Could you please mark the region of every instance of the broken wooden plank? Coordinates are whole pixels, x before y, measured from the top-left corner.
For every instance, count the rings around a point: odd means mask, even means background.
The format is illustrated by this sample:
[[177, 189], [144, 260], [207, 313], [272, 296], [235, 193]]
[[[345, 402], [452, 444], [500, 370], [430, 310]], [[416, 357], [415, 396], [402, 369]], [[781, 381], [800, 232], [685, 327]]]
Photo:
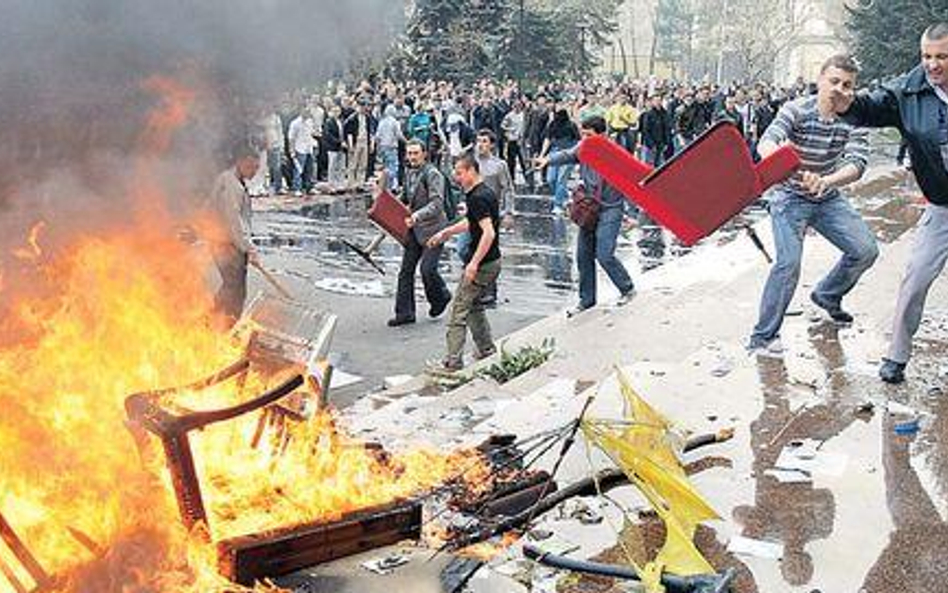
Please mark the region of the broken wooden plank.
[[405, 501], [355, 512], [339, 520], [276, 530], [260, 534], [232, 538], [218, 543], [219, 569], [222, 575], [237, 583], [248, 586], [262, 579], [279, 577], [298, 570], [407, 539], [417, 539], [421, 536], [422, 506], [420, 501]]

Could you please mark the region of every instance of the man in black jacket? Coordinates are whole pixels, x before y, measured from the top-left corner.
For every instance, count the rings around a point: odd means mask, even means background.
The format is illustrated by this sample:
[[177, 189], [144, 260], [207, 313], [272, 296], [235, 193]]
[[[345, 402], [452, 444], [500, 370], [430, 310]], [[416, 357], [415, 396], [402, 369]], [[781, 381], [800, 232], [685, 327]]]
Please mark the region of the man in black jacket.
[[650, 108], [642, 115], [640, 123], [642, 142], [645, 152], [646, 161], [653, 166], [660, 166], [664, 161], [665, 154], [668, 146], [671, 142], [671, 131], [668, 125], [668, 117], [663, 105], [663, 96], [655, 93], [650, 99]]
[[344, 127], [345, 143], [348, 156], [348, 183], [351, 188], [363, 183], [370, 175], [375, 149], [375, 137], [378, 123], [375, 117], [369, 112], [367, 99], [361, 98], [358, 104], [357, 110], [345, 120]]
[[948, 23], [938, 23], [927, 28], [921, 39], [921, 64], [908, 73], [875, 91], [857, 96], [844, 117], [852, 123], [863, 126], [898, 128], [909, 147], [915, 176], [928, 202], [925, 212], [918, 224], [912, 253], [902, 282], [894, 316], [891, 345], [878, 372], [882, 380], [891, 383], [904, 382], [904, 370], [911, 353], [912, 338], [919, 327], [927, 294], [932, 284], [944, 268], [948, 255]]

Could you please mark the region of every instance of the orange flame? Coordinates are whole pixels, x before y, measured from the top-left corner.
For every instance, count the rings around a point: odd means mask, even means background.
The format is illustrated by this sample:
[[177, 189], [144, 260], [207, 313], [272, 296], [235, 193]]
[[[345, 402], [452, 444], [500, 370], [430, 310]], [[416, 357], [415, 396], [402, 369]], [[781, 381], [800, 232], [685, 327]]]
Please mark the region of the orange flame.
[[[61, 579], [55, 590], [69, 593], [242, 591], [216, 573], [216, 551], [200, 533], [188, 533], [180, 522], [162, 456], [141, 456], [125, 426], [124, 399], [128, 394], [187, 382], [212, 373], [239, 358], [245, 347], [214, 330], [208, 314], [214, 299], [205, 285], [201, 254], [153, 226], [76, 238], [57, 251], [40, 252], [38, 237], [45, 226], [38, 224], [29, 235], [37, 277], [48, 284], [44, 296], [7, 295], [10, 312], [0, 320], [0, 486], [0, 511], [14, 526], [47, 571]], [[269, 448], [249, 448], [257, 418], [248, 416], [207, 429], [192, 440], [209, 514], [210, 534], [217, 539], [318, 520], [330, 520], [351, 509], [382, 503], [433, 487], [471, 463], [468, 455], [415, 451], [382, 460], [339, 431], [328, 413], [290, 427], [290, 443], [279, 456]], [[179, 403], [205, 409], [232, 404], [246, 397], [234, 386], [205, 394], [186, 394]], [[186, 112], [168, 108], [148, 123], [160, 127], [186, 121]], [[149, 204], [164, 202], [158, 185], [147, 184]], [[0, 564], [18, 565], [1, 544]], [[15, 591], [0, 572], [0, 593]], [[15, 575], [28, 587], [34, 584], [19, 569]], [[263, 379], [250, 378], [249, 389], [261, 388]], [[191, 97], [170, 86], [180, 99]]]
[[39, 244], [39, 236], [45, 230], [46, 224], [44, 221], [38, 221], [31, 229], [27, 241], [27, 246], [14, 249], [12, 253], [17, 259], [28, 261], [37, 261], [42, 255], [42, 250]]

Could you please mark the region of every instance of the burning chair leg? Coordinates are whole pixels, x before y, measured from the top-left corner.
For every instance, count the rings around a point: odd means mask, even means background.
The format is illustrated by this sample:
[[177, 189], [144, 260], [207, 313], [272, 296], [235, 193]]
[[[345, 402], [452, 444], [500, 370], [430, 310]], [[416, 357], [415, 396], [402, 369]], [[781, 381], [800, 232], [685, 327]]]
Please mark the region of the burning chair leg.
[[131, 423], [155, 434], [161, 441], [167, 458], [167, 462], [183, 522], [189, 530], [199, 523], [207, 523], [207, 515], [202, 498], [200, 485], [188, 436], [189, 432], [232, 419], [247, 413], [264, 408], [290, 394], [304, 383], [303, 375], [296, 375], [276, 388], [254, 399], [239, 405], [220, 410], [176, 415], [162, 408], [156, 400], [164, 393], [147, 393], [130, 396], [126, 401], [126, 410]]
[[[18, 536], [4, 517], [0, 513], [0, 538], [9, 549], [25, 571], [36, 584], [36, 589], [41, 590], [53, 584], [52, 579]], [[25, 593], [29, 591], [16, 576], [14, 570], [0, 559], [0, 570], [11, 585], [16, 591]]]

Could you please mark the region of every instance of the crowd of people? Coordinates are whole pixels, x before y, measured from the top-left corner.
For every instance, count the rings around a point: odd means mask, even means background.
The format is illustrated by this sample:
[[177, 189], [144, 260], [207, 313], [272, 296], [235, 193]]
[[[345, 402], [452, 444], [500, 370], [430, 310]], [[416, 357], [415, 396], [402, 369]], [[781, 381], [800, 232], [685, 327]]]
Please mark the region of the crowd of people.
[[[576, 258], [579, 275], [579, 304], [568, 312], [575, 315], [596, 305], [596, 262], [620, 291], [619, 306], [635, 294], [634, 282], [615, 253], [617, 239], [630, 203], [590, 166], [580, 163], [576, 148], [584, 138], [606, 135], [650, 165], [659, 166], [717, 122], [726, 121], [738, 127], [754, 158], [766, 157], [788, 142], [796, 148], [803, 166], [772, 192], [769, 203], [777, 257], [763, 290], [759, 318], [746, 347], [756, 355], [781, 355], [780, 330], [799, 278], [803, 238], [810, 227], [843, 251], [839, 262], [814, 289], [809, 298], [835, 321], [849, 324], [854, 318], [841, 304], [879, 252], [871, 230], [838, 190], [863, 176], [870, 152], [865, 127], [895, 127], [901, 132], [920, 185], [929, 202], [896, 307], [892, 344], [879, 372], [885, 382], [901, 383], [928, 290], [948, 261], [946, 202], [948, 179], [948, 23], [930, 26], [921, 37], [921, 64], [906, 76], [856, 97], [858, 63], [844, 54], [826, 60], [815, 83], [780, 88], [764, 83], [721, 86], [652, 80], [620, 84], [601, 82], [548, 84], [526, 94], [513, 82], [482, 81], [468, 88], [444, 81], [409, 84], [363, 82], [355, 88], [285, 103], [260, 119], [259, 148], [266, 151], [266, 191], [273, 194], [311, 192], [321, 181], [333, 188], [360, 187], [381, 167], [388, 185], [409, 208], [409, 233], [400, 270], [393, 327], [415, 322], [414, 278], [420, 263], [431, 318], [441, 315], [451, 304], [447, 356], [438, 364], [451, 372], [463, 366], [464, 336], [469, 329], [475, 342], [475, 359], [491, 355], [495, 350], [484, 309], [496, 300], [496, 283], [501, 267], [499, 236], [505, 225], [512, 224], [514, 186], [548, 190], [554, 217], [571, 206], [570, 218], [579, 225]], [[219, 268], [243, 271], [257, 260], [246, 240], [250, 208], [240, 195], [257, 175], [252, 155], [244, 154], [234, 170], [219, 178], [220, 193], [240, 216], [233, 217], [234, 249], [220, 254]], [[437, 271], [443, 242], [458, 234], [457, 250], [466, 267], [453, 296]], [[576, 216], [577, 203], [595, 201], [594, 216]], [[579, 165], [578, 183], [570, 194], [569, 182]], [[226, 299], [234, 306], [243, 294], [235, 292]], [[450, 200], [456, 186], [461, 199]]]
[[406, 141], [415, 138], [425, 143], [430, 162], [444, 171], [475, 143], [477, 132], [490, 129], [496, 140], [496, 155], [505, 162], [510, 176], [533, 191], [546, 187], [555, 195], [554, 208], [561, 210], [567, 198], [566, 183], [573, 171], [571, 166], [554, 166], [538, 171], [533, 162], [536, 158], [574, 146], [580, 139], [579, 124], [593, 114], [605, 118], [608, 134], [628, 150], [654, 166], [662, 163], [718, 120], [733, 121], [753, 147], [784, 101], [816, 91], [801, 81], [787, 89], [766, 83], [733, 83], [725, 86], [654, 79], [624, 83], [600, 81], [553, 83], [523, 93], [515, 82], [484, 80], [469, 87], [445, 81], [400, 84], [390, 80], [363, 82], [353, 88], [331, 87], [324, 93], [295, 93], [259, 120], [259, 143], [267, 153], [266, 184], [258, 184], [259, 192], [273, 194], [314, 192], [316, 183], [325, 182], [335, 189], [359, 187], [373, 176], [377, 167], [384, 168], [396, 189], [404, 178]]

